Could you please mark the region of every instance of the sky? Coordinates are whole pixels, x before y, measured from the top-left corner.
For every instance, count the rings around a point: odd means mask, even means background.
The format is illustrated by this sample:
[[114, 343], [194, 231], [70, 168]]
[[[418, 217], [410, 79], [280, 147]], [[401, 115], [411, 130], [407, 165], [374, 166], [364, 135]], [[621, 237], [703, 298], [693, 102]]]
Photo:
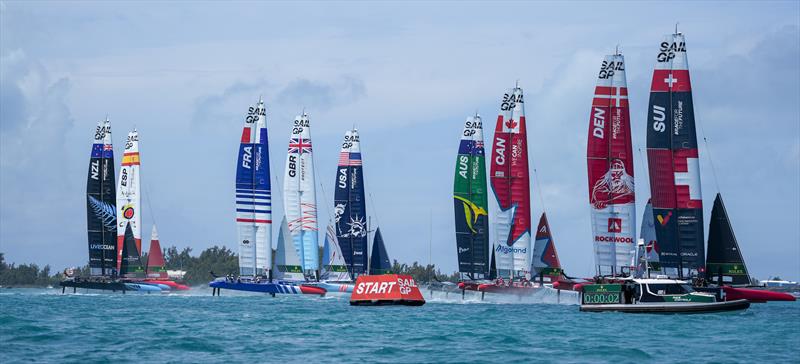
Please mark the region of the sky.
[[[750, 273], [761, 280], [775, 275], [800, 279], [800, 6], [798, 2], [569, 2], [366, 3], [362, 2], [94, 2], [0, 1], [0, 250], [9, 262], [49, 264], [56, 269], [88, 263], [85, 196], [89, 152], [97, 120], [111, 118], [117, 162], [121, 159], [124, 136], [134, 127], [139, 129], [143, 191], [143, 238], [156, 222], [162, 246], [191, 247], [195, 253], [216, 244], [236, 248], [233, 193], [237, 148], [246, 109], [262, 95], [267, 106], [273, 185], [281, 186], [291, 122], [303, 109], [310, 114], [318, 188], [319, 222], [329, 221], [339, 147], [346, 129], [356, 126], [360, 133], [370, 214], [380, 226], [390, 257], [403, 262], [434, 263], [447, 273], [457, 270], [452, 194], [457, 146], [465, 118], [478, 111], [483, 117], [486, 138], [492, 135], [501, 97], [518, 80], [525, 93], [534, 223], [546, 210], [562, 264], [569, 275], [592, 276], [594, 265], [585, 159], [588, 118], [597, 73], [604, 56], [618, 48], [626, 57], [634, 149], [645, 148], [645, 122], [651, 74], [661, 38], [678, 28], [686, 37], [698, 131], [706, 225], [716, 192], [721, 191]], [[650, 194], [645, 162], [637, 150], [635, 162], [638, 219]], [[279, 198], [275, 198], [273, 220], [283, 212]]]

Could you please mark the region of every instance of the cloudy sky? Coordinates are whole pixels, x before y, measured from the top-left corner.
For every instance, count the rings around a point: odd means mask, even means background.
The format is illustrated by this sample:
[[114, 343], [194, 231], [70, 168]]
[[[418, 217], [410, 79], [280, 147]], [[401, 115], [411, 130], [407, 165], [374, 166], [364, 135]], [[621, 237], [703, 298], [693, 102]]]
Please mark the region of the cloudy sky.
[[[281, 178], [292, 118], [304, 108], [310, 113], [318, 180], [319, 221], [326, 222], [330, 214], [338, 150], [344, 131], [354, 125], [360, 130], [371, 213], [379, 222], [391, 257], [406, 262], [428, 262], [431, 238], [432, 261], [448, 272], [456, 269], [451, 182], [463, 119], [478, 110], [484, 117], [487, 136], [492, 134], [501, 94], [518, 79], [526, 94], [529, 152], [540, 182], [532, 184], [533, 220], [547, 211], [563, 266], [573, 275], [590, 275], [594, 271], [586, 176], [585, 152], [589, 110], [597, 71], [604, 56], [618, 45], [626, 57], [634, 145], [643, 148], [649, 84], [660, 38], [678, 28], [686, 34], [697, 121], [709, 143], [700, 146], [703, 190], [707, 220], [715, 193], [721, 189], [750, 272], [761, 279], [774, 275], [800, 279], [800, 7], [797, 2], [670, 3], [588, 2], [564, 4], [537, 3], [334, 3], [184, 2], [164, 3], [1, 1], [0, 12], [0, 248], [10, 262], [49, 264], [58, 269], [87, 263], [85, 188], [91, 139], [97, 121], [108, 115], [112, 121], [116, 156], [120, 160], [124, 135], [135, 126], [140, 131], [144, 204], [144, 237], [157, 222], [163, 245], [190, 246], [197, 252], [216, 243], [235, 247], [233, 184], [238, 140], [246, 108], [262, 95], [267, 102], [273, 179]], [[638, 215], [649, 195], [646, 161], [636, 156]], [[273, 208], [275, 217], [283, 210], [279, 202]], [[716, 184], [710, 162], [716, 167]]]

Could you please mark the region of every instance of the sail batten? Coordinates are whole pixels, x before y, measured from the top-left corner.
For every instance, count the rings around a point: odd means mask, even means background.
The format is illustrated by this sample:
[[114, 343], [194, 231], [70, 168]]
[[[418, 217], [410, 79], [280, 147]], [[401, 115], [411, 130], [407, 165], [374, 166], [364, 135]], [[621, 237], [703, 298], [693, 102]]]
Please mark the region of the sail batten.
[[666, 36], [660, 44], [652, 79], [647, 124], [647, 154], [652, 195], [652, 203], [656, 234], [660, 249], [660, 264], [680, 276], [694, 272], [701, 273], [705, 263], [702, 200], [699, 165], [699, 157], [694, 117], [691, 85], [686, 54], [686, 46], [683, 34], [678, 33]]
[[626, 80], [624, 57], [620, 54], [606, 55], [599, 72], [589, 117], [587, 151], [588, 187], [596, 267], [598, 275], [618, 274], [630, 269], [635, 249], [636, 224], [634, 172], [630, 125], [628, 92]]
[[285, 213], [288, 223], [288, 234], [285, 238], [291, 241], [293, 246], [296, 250], [303, 270], [308, 275], [315, 275], [319, 267], [317, 213], [313, 155], [309, 117], [304, 113], [294, 119], [287, 155], [284, 179], [284, 205]]
[[117, 229], [115, 170], [110, 122], [107, 118], [105, 121], [100, 121], [96, 127], [91, 151], [87, 183], [87, 225], [89, 252], [89, 266], [91, 275], [111, 275], [118, 267], [118, 257], [117, 248], [118, 244]]
[[271, 212], [272, 199], [270, 179], [269, 175], [268, 136], [266, 124], [266, 110], [261, 99], [257, 105], [249, 107], [241, 137], [237, 161], [235, 191], [237, 231], [239, 250], [239, 263], [240, 275], [247, 276], [267, 276], [272, 263], [271, 232], [272, 219]]
[[488, 276], [489, 262], [489, 220], [483, 133], [481, 117], [477, 116], [468, 117], [464, 125], [458, 151], [454, 181], [454, 201], [455, 223], [459, 271], [473, 279], [484, 278]]
[[531, 265], [531, 212], [526, 123], [522, 88], [516, 87], [507, 91], [502, 98], [494, 135], [490, 173], [491, 188], [496, 199], [498, 207], [495, 224], [493, 249], [498, 273], [507, 276], [522, 276], [529, 272]]
[[336, 175], [334, 201], [334, 222], [336, 229], [336, 236], [349, 271], [351, 277], [355, 279], [358, 275], [367, 273], [368, 261], [367, 219], [361, 154], [359, 136], [357, 130], [353, 129], [346, 132], [340, 153]]

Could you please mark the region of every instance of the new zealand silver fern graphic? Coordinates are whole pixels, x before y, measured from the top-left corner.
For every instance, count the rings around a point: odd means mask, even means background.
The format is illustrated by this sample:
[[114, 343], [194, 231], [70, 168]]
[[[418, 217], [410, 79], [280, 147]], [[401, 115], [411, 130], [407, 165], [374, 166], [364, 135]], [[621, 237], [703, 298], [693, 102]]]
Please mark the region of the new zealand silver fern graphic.
[[115, 206], [104, 202], [97, 199], [92, 196], [88, 196], [90, 205], [94, 214], [100, 219], [105, 227], [110, 230], [115, 228], [116, 224], [116, 211]]

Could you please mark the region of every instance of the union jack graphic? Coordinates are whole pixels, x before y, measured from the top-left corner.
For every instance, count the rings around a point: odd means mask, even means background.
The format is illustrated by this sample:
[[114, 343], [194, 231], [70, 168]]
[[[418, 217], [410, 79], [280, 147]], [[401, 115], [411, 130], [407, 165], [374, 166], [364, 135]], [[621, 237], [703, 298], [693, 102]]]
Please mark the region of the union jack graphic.
[[301, 137], [296, 138], [291, 138], [289, 144], [288, 153], [301, 153], [299, 154], [308, 153], [312, 153], [312, 145], [310, 139], [304, 139]]

